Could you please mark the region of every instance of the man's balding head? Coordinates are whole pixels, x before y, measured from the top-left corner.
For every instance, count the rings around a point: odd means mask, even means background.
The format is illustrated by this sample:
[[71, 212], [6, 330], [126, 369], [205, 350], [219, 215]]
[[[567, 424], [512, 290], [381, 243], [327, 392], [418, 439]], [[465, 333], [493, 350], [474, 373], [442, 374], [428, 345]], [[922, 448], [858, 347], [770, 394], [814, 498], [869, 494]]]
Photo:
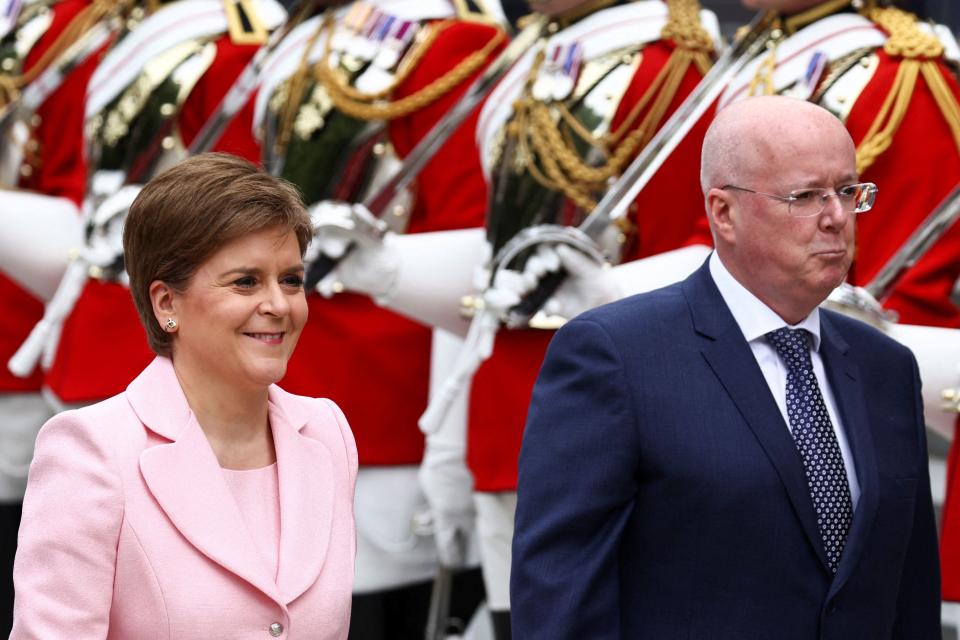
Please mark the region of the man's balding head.
[[823, 213], [808, 218], [794, 216], [788, 195], [813, 188], [826, 189], [828, 193], [857, 182], [855, 149], [849, 134], [837, 118], [819, 106], [792, 98], [772, 96], [745, 99], [720, 110], [706, 134], [702, 150], [701, 185], [718, 256], [735, 279], [789, 323], [800, 321], [843, 280], [852, 259], [854, 243], [854, 214], [842, 209], [836, 197], [827, 197]]
[[710, 188], [752, 181], [755, 176], [769, 173], [774, 162], [791, 160], [791, 149], [796, 149], [796, 143], [804, 143], [831, 130], [841, 137], [850, 137], [839, 120], [823, 108], [805, 101], [779, 96], [760, 96], [736, 102], [719, 111], [705, 135], [701, 157], [701, 187], [705, 197]]

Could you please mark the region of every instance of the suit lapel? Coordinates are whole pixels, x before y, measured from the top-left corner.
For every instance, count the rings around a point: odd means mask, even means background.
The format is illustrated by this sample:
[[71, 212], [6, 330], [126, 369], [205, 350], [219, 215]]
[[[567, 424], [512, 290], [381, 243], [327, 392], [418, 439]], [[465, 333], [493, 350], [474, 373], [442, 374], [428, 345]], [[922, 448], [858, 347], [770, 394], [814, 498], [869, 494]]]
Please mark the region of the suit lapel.
[[879, 483], [875, 453], [872, 436], [870, 432], [866, 404], [861, 385], [859, 368], [849, 352], [849, 348], [831, 321], [828, 313], [821, 311], [821, 352], [829, 383], [837, 402], [844, 429], [851, 447], [861, 493], [836, 577], [831, 587], [831, 593], [838, 591], [849, 577], [857, 562], [877, 511], [879, 494]]
[[325, 561], [332, 528], [335, 483], [331, 455], [323, 444], [300, 433], [308, 418], [302, 403], [277, 388], [271, 388], [270, 416], [278, 462], [281, 526], [279, 565], [277, 583], [287, 602], [293, 601], [316, 582]]
[[707, 338], [702, 349], [703, 356], [734, 403], [774, 467], [785, 488], [792, 506], [813, 549], [826, 572], [828, 567], [815, 512], [806, 479], [801, 457], [750, 348], [715, 284], [706, 263], [681, 285], [691, 310], [695, 330]]

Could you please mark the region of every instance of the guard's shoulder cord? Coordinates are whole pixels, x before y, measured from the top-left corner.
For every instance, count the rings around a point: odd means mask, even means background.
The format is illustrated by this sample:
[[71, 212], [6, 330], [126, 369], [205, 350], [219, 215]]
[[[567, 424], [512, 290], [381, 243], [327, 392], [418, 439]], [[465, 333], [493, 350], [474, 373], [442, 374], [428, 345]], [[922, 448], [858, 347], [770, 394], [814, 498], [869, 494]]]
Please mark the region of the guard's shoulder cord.
[[30, 69], [20, 74], [0, 73], [0, 108], [18, 99], [21, 91], [41, 74], [87, 31], [110, 12], [123, 9], [130, 0], [95, 0], [76, 15]]
[[[661, 33], [662, 38], [674, 41], [675, 47], [667, 61], [643, 95], [634, 105], [617, 129], [599, 139], [591, 135], [562, 102], [547, 103], [534, 99], [531, 88], [545, 56], [541, 50], [532, 67], [526, 88], [515, 104], [515, 113], [506, 133], [517, 139], [521, 152], [532, 156], [526, 165], [532, 176], [544, 187], [561, 192], [583, 210], [590, 210], [597, 204], [592, 194], [601, 193], [607, 188], [609, 180], [618, 177], [632, 157], [647, 144], [662, 123], [667, 109], [676, 97], [679, 87], [692, 63], [703, 73], [711, 67], [712, 38], [699, 21], [700, 6], [698, 0], [667, 0], [669, 17]], [[591, 166], [585, 162], [567, 133], [560, 128], [562, 122], [584, 142], [607, 153], [609, 159], [601, 166]], [[640, 115], [645, 113], [643, 119], [637, 124]], [[540, 161], [539, 168], [533, 158]]]
[[915, 15], [893, 7], [869, 7], [863, 14], [890, 36], [882, 49], [891, 58], [899, 59], [897, 72], [890, 90], [866, 135], [857, 149], [857, 169], [861, 174], [869, 168], [883, 152], [889, 148], [910, 104], [918, 77], [922, 74], [939, 108], [950, 128], [958, 152], [960, 152], [960, 109], [956, 97], [942, 74], [937, 62], [943, 55], [943, 45], [933, 36], [920, 29]]
[[447, 72], [412, 94], [392, 101], [390, 97], [416, 67], [426, 52], [441, 33], [452, 25], [453, 21], [447, 20], [428, 25], [423, 36], [416, 41], [409, 53], [405, 55], [393, 80], [387, 88], [373, 93], [365, 93], [350, 85], [349, 81], [330, 65], [333, 20], [328, 18], [325, 27], [327, 31], [322, 58], [313, 66], [316, 80], [325, 88], [334, 106], [346, 115], [363, 120], [390, 120], [406, 116], [424, 108], [452, 90], [485, 64], [505, 39], [505, 33], [499, 28], [483, 47], [467, 56]]

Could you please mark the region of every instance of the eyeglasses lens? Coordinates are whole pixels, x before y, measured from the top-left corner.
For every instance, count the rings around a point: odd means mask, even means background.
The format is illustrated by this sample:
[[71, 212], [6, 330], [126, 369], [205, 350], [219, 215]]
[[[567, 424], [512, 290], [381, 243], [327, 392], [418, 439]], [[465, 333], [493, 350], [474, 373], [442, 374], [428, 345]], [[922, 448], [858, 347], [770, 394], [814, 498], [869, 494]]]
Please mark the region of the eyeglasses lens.
[[815, 188], [794, 192], [791, 196], [790, 208], [793, 215], [799, 217], [810, 217], [819, 215], [826, 207], [830, 197], [837, 197], [843, 211], [855, 213], [862, 213], [870, 210], [874, 203], [877, 191], [876, 186], [871, 183], [862, 183], [847, 186], [840, 189], [835, 192], [825, 188]]

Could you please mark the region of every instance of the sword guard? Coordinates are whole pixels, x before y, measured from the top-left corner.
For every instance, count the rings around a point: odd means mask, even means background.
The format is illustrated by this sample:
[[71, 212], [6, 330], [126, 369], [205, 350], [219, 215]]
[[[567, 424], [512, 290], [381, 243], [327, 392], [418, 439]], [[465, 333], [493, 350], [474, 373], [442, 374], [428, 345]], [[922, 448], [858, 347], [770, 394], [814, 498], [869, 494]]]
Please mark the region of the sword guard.
[[[502, 268], [522, 268], [527, 256], [541, 243], [566, 244], [582, 252], [599, 263], [607, 262], [611, 260], [586, 233], [575, 227], [545, 224], [524, 229], [510, 240], [494, 257], [491, 268], [491, 282], [495, 280], [496, 272]], [[507, 311], [503, 320], [507, 327], [513, 329], [525, 327], [541, 308], [556, 292], [567, 277], [567, 272], [562, 268], [544, 276], [535, 289], [516, 305]]]

